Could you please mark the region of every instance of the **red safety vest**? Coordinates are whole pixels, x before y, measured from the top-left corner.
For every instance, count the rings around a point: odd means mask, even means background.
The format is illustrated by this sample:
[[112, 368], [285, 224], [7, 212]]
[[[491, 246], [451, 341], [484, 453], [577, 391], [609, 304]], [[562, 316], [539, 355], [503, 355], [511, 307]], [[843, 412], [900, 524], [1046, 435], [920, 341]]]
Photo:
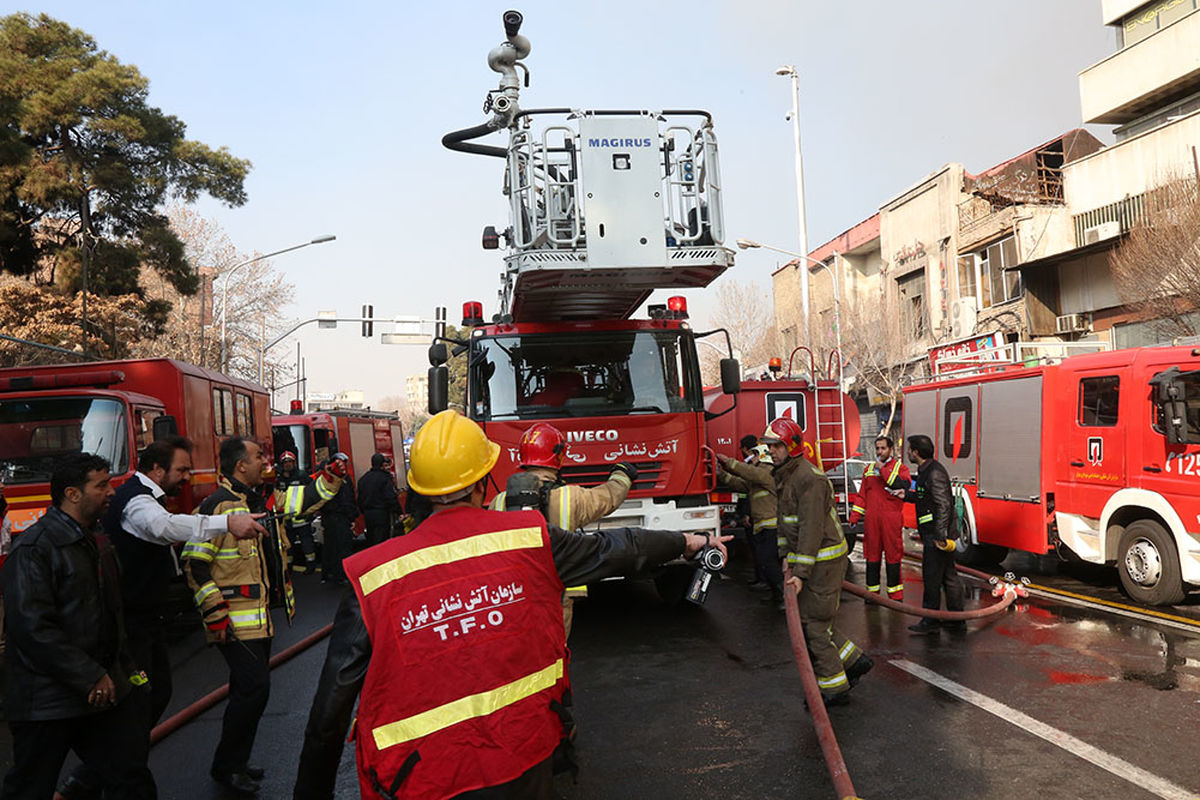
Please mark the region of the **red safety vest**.
[[463, 792], [507, 783], [551, 756], [562, 735], [562, 720], [553, 708], [568, 689], [566, 645], [562, 613], [563, 585], [555, 569], [545, 521], [539, 512], [499, 512], [459, 506], [437, 512], [407, 536], [391, 539], [343, 561], [359, 601], [373, 650], [359, 702], [356, 726], [357, 756], [362, 798], [448, 798]]

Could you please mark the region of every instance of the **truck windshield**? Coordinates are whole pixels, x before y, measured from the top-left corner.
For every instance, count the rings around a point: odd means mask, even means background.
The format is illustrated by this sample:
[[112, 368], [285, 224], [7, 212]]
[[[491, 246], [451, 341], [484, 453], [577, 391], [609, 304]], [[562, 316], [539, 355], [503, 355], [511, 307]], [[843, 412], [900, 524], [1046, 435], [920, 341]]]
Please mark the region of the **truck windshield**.
[[129, 453], [127, 417], [123, 404], [115, 399], [90, 397], [0, 399], [0, 480], [7, 485], [25, 484], [49, 481], [56, 461], [65, 454], [87, 452], [102, 456], [110, 462], [112, 475], [122, 474], [128, 470]]
[[701, 387], [694, 345], [689, 332], [665, 331], [570, 332], [549, 334], [522, 334], [472, 339], [470, 352], [469, 403], [475, 420], [552, 418], [564, 416], [581, 417], [642, 413], [690, 412], [702, 410]]
[[307, 426], [299, 424], [277, 425], [273, 427], [273, 443], [275, 456], [277, 460], [283, 452], [290, 451], [297, 455], [297, 470], [303, 474], [308, 474], [316, 468], [313, 462]]

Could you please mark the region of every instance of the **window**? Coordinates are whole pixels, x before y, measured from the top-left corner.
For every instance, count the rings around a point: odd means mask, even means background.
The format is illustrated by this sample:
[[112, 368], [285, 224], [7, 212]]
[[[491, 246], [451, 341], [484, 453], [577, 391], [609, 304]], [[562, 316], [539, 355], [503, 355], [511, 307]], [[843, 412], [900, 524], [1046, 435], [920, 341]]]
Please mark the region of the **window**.
[[1024, 293], [1019, 271], [1012, 269], [1018, 262], [1015, 236], [1008, 236], [978, 251], [960, 256], [958, 260], [959, 297], [976, 296], [978, 310], [1019, 298]]
[[214, 431], [217, 436], [231, 436], [235, 434], [234, 406], [233, 392], [227, 389], [214, 388], [212, 392], [213, 400], [213, 409]]
[[239, 393], [236, 397], [237, 409], [237, 430], [240, 435], [249, 436], [254, 436], [253, 404], [251, 397], [247, 395]]
[[923, 297], [925, 286], [925, 274], [923, 269], [897, 280], [897, 285], [902, 317], [906, 329], [912, 338], [918, 339], [924, 337], [927, 331], [925, 306]]
[[1111, 427], [1116, 425], [1118, 421], [1119, 376], [1105, 376], [1093, 378], [1085, 378], [1080, 380], [1080, 403], [1078, 419], [1079, 425], [1085, 427]]
[[[1196, 371], [1181, 374], [1174, 378], [1174, 383], [1182, 389], [1184, 405], [1184, 438], [1186, 444], [1200, 444], [1200, 375]], [[1161, 404], [1155, 403], [1155, 430], [1160, 433], [1164, 432], [1166, 428], [1163, 416], [1163, 408]]]
[[1191, 12], [1197, 8], [1197, 0], [1160, 0], [1146, 5], [1123, 19], [1121, 27], [1121, 47], [1127, 47], [1143, 40]]
[[135, 422], [134, 429], [136, 442], [135, 443], [136, 450], [139, 452], [153, 442], [153, 420], [162, 414], [158, 410], [138, 409], [135, 413]]
[[472, 338], [470, 362], [472, 416], [476, 419], [526, 419], [698, 411], [703, 408], [695, 350], [689, 334], [679, 330], [624, 331], [510, 335]]
[[[283, 453], [289, 451], [297, 455], [297, 468], [302, 474], [307, 474], [314, 470], [317, 464], [313, 461], [312, 444], [309, 437], [307, 426], [298, 424], [290, 425], [276, 425], [273, 429], [273, 439], [274, 451], [277, 458]], [[323, 440], [327, 449], [327, 432], [322, 432], [325, 436]]]
[[127, 417], [123, 404], [113, 399], [89, 397], [57, 397], [8, 400], [0, 402], [0, 480], [7, 485], [49, 482], [55, 462], [65, 454], [90, 451], [110, 461], [112, 476], [124, 474], [129, 467]]

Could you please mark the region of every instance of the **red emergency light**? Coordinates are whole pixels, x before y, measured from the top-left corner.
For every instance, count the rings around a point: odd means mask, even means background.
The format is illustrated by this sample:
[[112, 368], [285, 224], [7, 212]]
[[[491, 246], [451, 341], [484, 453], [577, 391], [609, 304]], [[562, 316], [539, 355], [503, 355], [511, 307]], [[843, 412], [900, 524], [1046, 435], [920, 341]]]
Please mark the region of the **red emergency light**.
[[290, 401], [290, 409], [291, 413], [303, 413], [303, 401], [299, 399], [294, 399]]
[[688, 317], [687, 302], [685, 296], [673, 296], [668, 298], [667, 305], [668, 309], [675, 319], [685, 319]]
[[780, 357], [771, 357], [769, 360], [769, 370], [773, 373], [779, 373], [782, 369], [782, 361]]
[[465, 327], [474, 327], [484, 324], [482, 303], [477, 301], [468, 301], [463, 304], [463, 314], [462, 325]]
[[118, 370], [93, 370], [62, 374], [26, 375], [0, 379], [0, 392], [10, 392], [83, 386], [104, 387], [123, 382], [126, 374]]

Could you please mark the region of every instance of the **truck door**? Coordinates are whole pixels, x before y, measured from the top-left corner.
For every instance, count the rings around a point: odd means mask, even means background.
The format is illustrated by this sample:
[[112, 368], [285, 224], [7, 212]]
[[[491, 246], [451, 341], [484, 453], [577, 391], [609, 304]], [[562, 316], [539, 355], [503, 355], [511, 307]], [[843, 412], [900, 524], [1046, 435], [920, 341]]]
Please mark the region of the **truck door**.
[[1065, 382], [1062, 402], [1074, 403], [1074, 411], [1066, 425], [1058, 455], [1061, 485], [1058, 510], [1098, 519], [1108, 498], [1125, 484], [1125, 463], [1124, 428], [1133, 420], [1125, 420], [1132, 414], [1121, 409], [1136, 400], [1134, 387], [1126, 385], [1127, 371], [1109, 368], [1074, 373], [1075, 377]]

